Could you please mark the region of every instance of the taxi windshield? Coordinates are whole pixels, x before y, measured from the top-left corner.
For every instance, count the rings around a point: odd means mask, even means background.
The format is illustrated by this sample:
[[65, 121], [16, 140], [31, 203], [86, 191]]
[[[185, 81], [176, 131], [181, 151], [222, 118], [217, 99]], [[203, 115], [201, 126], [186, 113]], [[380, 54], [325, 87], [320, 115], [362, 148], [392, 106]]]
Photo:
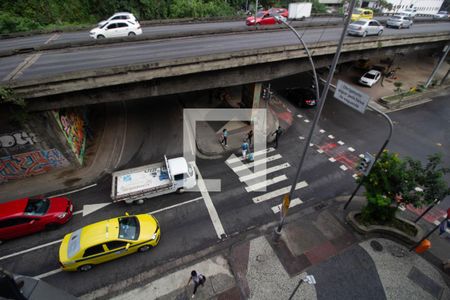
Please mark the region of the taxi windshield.
[[133, 240], [137, 240], [139, 236], [139, 222], [136, 217], [121, 217], [123, 218], [119, 218], [119, 238], [124, 239]]

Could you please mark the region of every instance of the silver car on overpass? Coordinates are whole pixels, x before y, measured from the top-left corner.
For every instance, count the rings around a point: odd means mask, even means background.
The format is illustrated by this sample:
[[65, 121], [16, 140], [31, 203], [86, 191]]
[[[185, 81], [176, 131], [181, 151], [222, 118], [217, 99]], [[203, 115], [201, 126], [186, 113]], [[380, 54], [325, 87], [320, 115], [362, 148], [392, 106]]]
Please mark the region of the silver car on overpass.
[[371, 19], [372, 20], [365, 19], [361, 19], [359, 20], [354, 22], [348, 25], [347, 34], [350, 35], [355, 35], [364, 37], [368, 35], [376, 35], [381, 36], [383, 32], [384, 28], [377, 20]]
[[400, 29], [403, 28], [410, 28], [413, 23], [412, 18], [408, 16], [402, 15], [394, 15], [387, 20], [386, 26], [387, 28], [391, 27], [395, 27]]

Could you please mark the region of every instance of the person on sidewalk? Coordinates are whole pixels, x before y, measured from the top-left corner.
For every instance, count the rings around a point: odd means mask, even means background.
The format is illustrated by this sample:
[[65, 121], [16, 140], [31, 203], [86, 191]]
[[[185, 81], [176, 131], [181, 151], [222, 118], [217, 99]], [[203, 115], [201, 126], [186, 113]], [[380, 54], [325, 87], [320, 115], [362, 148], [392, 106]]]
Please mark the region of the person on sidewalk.
[[242, 144], [241, 147], [243, 160], [246, 160], [247, 156], [246, 157], [247, 153], [248, 149], [249, 149], [249, 145], [246, 139], [244, 139]]
[[279, 126], [277, 130], [273, 133], [272, 132], [272, 136], [275, 135], [275, 144], [274, 148], [277, 148], [278, 146], [278, 140], [282, 133], [283, 132], [281, 126]]
[[203, 287], [206, 280], [206, 278], [204, 275], [200, 274], [198, 274], [194, 269], [192, 272], [191, 270], [191, 275], [186, 286], [191, 282], [191, 279], [194, 283], [194, 288], [192, 296], [193, 299], [198, 288], [201, 284]]
[[228, 132], [226, 128], [224, 128], [222, 133], [222, 137], [221, 141], [220, 141], [222, 145], [226, 147], [228, 146], [227, 143]]
[[249, 145], [253, 145], [252, 144], [253, 130], [250, 130], [247, 135], [247, 137]]

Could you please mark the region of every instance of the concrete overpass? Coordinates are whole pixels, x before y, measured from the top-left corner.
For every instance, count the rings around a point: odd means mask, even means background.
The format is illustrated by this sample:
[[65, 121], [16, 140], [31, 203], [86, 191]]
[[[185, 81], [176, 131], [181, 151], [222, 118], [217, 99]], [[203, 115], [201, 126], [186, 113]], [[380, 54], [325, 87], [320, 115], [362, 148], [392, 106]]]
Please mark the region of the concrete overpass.
[[[307, 71], [311, 69], [304, 50], [300, 45], [292, 45], [220, 54], [214, 54], [149, 63], [68, 73], [47, 78], [16, 82], [9, 85], [17, 95], [25, 99], [29, 110], [36, 111], [91, 104], [135, 99], [173, 94], [266, 81]], [[340, 62], [352, 61], [360, 58], [384, 55], [388, 56], [398, 52], [406, 53], [433, 48], [440, 49], [450, 41], [450, 32], [375, 37], [360, 39], [346, 39], [341, 56]], [[317, 68], [329, 66], [336, 50], [336, 41], [315, 43], [310, 48]]]

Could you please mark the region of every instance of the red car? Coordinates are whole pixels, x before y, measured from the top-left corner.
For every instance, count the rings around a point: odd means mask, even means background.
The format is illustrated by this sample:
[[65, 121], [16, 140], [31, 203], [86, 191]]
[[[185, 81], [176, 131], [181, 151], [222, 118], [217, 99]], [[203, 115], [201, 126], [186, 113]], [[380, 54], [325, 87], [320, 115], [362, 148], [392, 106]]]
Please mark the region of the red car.
[[277, 24], [281, 23], [281, 22], [277, 20], [274, 16], [269, 13], [269, 11], [259, 11], [256, 15], [256, 21], [254, 16], [251, 16], [246, 19], [246, 25], [250, 26], [269, 25]]
[[67, 197], [56, 197], [54, 198], [26, 198], [12, 201], [0, 204], [0, 243], [5, 240], [11, 239], [52, 228], [54, 228], [69, 221], [72, 216], [73, 210], [73, 204]]

